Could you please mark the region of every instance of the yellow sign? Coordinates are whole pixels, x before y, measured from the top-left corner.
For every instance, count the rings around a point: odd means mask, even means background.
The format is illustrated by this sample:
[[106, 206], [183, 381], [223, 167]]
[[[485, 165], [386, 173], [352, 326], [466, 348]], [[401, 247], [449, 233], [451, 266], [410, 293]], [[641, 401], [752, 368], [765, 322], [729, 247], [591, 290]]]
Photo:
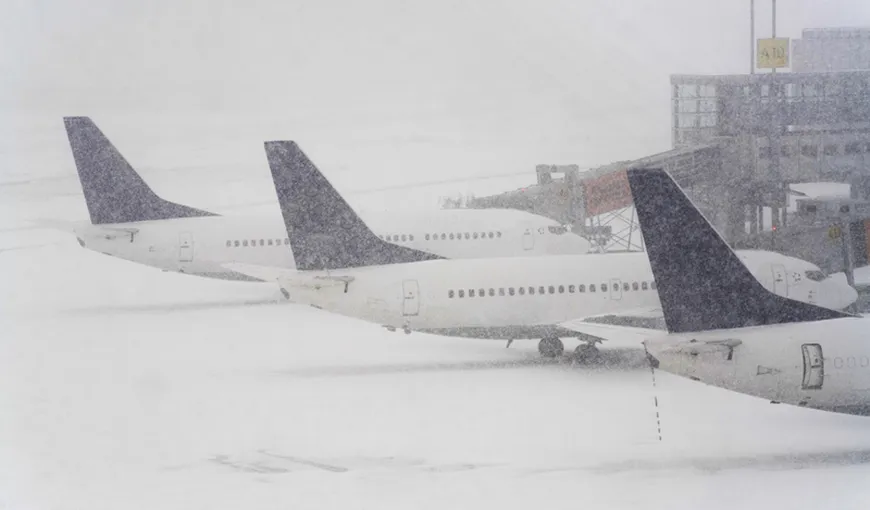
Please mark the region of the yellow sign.
[[789, 38], [770, 38], [766, 39], [757, 39], [757, 68], [783, 68], [789, 66]]
[[840, 238], [842, 234], [841, 230], [839, 226], [831, 226], [829, 229], [828, 234], [830, 239], [835, 240]]

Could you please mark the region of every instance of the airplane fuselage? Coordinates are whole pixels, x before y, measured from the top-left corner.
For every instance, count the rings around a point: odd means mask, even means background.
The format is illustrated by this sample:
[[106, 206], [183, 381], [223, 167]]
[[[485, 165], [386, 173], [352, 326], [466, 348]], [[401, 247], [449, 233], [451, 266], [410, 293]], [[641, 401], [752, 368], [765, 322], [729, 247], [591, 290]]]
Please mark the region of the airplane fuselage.
[[[646, 253], [624, 253], [488, 259], [442, 260], [321, 272], [285, 273], [278, 281], [287, 296], [293, 301], [396, 328], [456, 336], [510, 339], [576, 335], [556, 325], [579, 317], [641, 309], [654, 309], [661, 306]], [[744, 251], [738, 253], [745, 264], [766, 288], [781, 295], [830, 307], [846, 307], [854, 300], [854, 291], [841, 293], [845, 286], [829, 280], [813, 281], [804, 276], [812, 264], [771, 252]]]
[[[823, 410], [858, 415], [870, 415], [870, 342], [868, 338], [870, 318], [844, 318], [814, 322], [785, 324], [667, 336], [646, 341], [647, 349], [658, 361], [663, 370], [694, 379], [715, 386], [774, 401]], [[730, 349], [717, 349], [707, 353], [694, 355], [683, 351], [692, 339], [697, 342], [739, 340], [740, 344]]]

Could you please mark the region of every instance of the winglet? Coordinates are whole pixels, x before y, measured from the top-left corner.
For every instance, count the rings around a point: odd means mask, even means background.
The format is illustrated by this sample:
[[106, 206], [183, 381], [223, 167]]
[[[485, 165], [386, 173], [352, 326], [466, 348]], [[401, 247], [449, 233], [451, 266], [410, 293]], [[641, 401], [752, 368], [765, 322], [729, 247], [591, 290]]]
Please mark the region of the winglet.
[[323, 270], [414, 262], [441, 259], [439, 256], [386, 242], [373, 233], [316, 167], [293, 141], [271, 141], [264, 144], [279, 203], [291, 243], [296, 265], [299, 270]]
[[92, 224], [105, 224], [192, 217], [212, 216], [216, 214], [167, 201], [158, 196], [144, 181], [89, 117], [64, 117], [64, 123], [86, 201]]
[[785, 298], [768, 291], [762, 286], [667, 173], [660, 169], [628, 169], [627, 175], [641, 229], [658, 291], [667, 328], [670, 333], [679, 333], [785, 323], [817, 321], [853, 316], [848, 314]]

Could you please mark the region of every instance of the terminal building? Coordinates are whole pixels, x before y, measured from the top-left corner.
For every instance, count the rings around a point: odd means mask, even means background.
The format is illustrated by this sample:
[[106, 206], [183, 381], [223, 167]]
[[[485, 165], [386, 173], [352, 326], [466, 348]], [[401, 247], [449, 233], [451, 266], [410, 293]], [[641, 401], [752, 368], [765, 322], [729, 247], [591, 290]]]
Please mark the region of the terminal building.
[[[870, 29], [804, 29], [801, 39], [791, 41], [792, 72], [733, 75], [671, 75], [672, 150], [637, 160], [618, 162], [582, 173], [576, 166], [538, 165], [537, 183], [524, 189], [470, 200], [468, 207], [513, 207], [552, 217], [597, 243], [601, 250], [640, 250], [643, 246], [634, 221], [624, 169], [635, 167], [662, 167], [674, 177], [734, 247], [771, 249], [810, 260], [828, 270], [843, 270], [844, 260], [841, 242], [846, 235], [855, 264], [868, 263], [867, 220], [870, 216], [870, 175]], [[786, 211], [793, 195], [799, 203], [807, 201], [790, 190], [790, 183], [833, 182], [850, 184], [850, 196], [835, 207], [800, 207], [795, 211]]]

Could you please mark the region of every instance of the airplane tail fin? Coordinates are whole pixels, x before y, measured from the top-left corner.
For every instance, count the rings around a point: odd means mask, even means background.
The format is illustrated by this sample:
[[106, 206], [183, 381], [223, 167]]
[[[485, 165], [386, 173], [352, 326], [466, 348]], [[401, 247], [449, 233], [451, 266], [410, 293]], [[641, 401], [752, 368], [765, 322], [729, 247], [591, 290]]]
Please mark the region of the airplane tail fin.
[[64, 117], [64, 122], [89, 212], [92, 224], [120, 223], [190, 217], [215, 216], [216, 214], [167, 201], [158, 196], [144, 181], [89, 117]]
[[264, 144], [276, 191], [298, 270], [323, 270], [414, 262], [441, 259], [439, 256], [386, 242], [373, 233], [302, 151], [294, 141], [271, 141]]
[[749, 271], [706, 219], [691, 202], [671, 177], [661, 169], [628, 169], [628, 179], [658, 291], [668, 331], [674, 333], [693, 332], [785, 323], [816, 321], [847, 317], [852, 315], [781, 297], [765, 289]]

